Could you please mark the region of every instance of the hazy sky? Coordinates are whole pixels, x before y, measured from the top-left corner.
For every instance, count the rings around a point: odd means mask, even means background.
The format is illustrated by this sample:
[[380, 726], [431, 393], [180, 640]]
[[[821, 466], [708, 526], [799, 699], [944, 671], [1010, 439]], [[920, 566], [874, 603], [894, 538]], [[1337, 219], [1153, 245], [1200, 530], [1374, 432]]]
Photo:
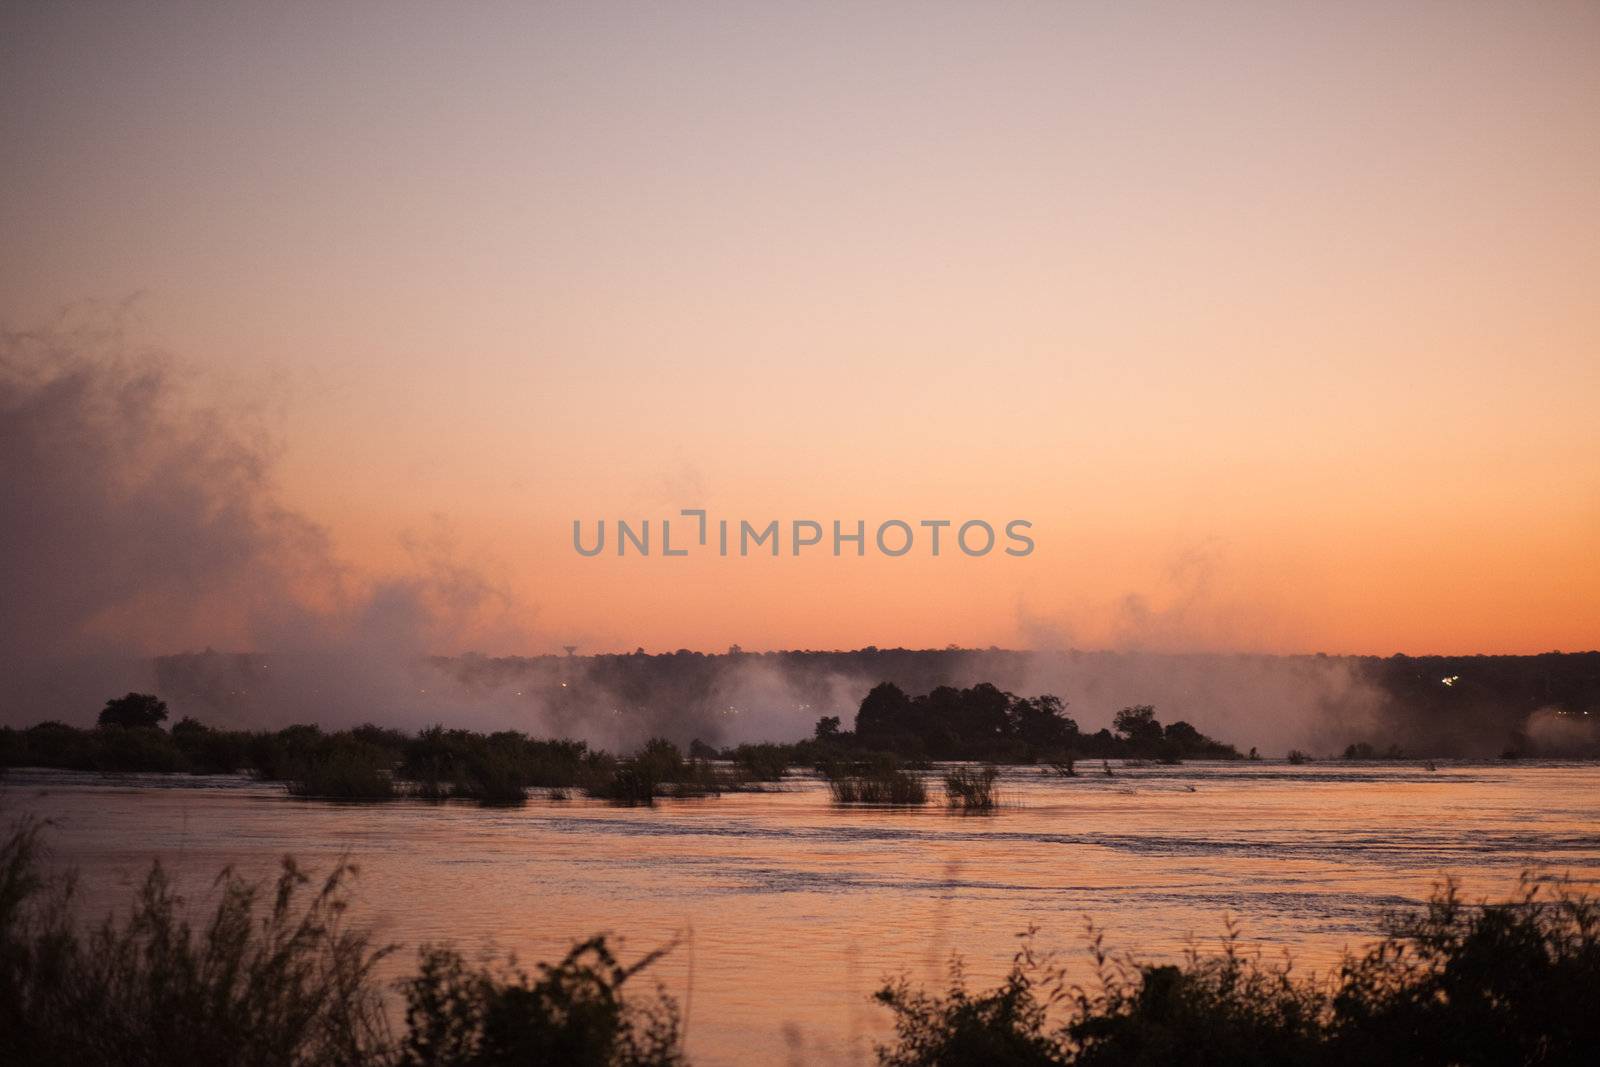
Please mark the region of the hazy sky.
[[[1375, 652], [1572, 650], [1600, 641], [1600, 3], [838, 4], [5, 4], [0, 22], [0, 321], [12, 329], [48, 324], [65, 306], [137, 297], [133, 334], [194, 366], [197, 390], [281, 403], [281, 498], [325, 526], [345, 559], [375, 571], [400, 565], [402, 533], [447, 529], [459, 555], [514, 590], [538, 651], [566, 642], [596, 649], [1056, 643]], [[1033, 520], [1032, 557], [580, 559], [570, 547], [572, 519], [654, 518], [696, 505], [733, 518]]]

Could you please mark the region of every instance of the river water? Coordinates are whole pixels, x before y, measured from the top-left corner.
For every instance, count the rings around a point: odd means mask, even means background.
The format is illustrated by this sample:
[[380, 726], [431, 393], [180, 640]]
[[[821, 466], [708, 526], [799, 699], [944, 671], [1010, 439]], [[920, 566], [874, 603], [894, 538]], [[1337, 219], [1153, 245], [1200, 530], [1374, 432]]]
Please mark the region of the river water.
[[[1600, 881], [1600, 763], [1481, 764], [1198, 762], [1175, 767], [1081, 766], [1078, 778], [1046, 777], [1033, 768], [1009, 768], [1002, 779], [1004, 807], [994, 815], [964, 817], [933, 803], [920, 810], [840, 809], [815, 778], [791, 778], [777, 791], [627, 808], [536, 795], [525, 808], [506, 810], [412, 802], [357, 806], [291, 799], [280, 786], [233, 777], [106, 776], [19, 769], [0, 778], [0, 823], [27, 812], [51, 819], [52, 863], [79, 869], [86, 912], [123, 908], [153, 859], [160, 858], [194, 906], [206, 906], [216, 872], [227, 863], [252, 876], [269, 876], [286, 852], [318, 871], [347, 855], [359, 865], [355, 914], [402, 947], [447, 940], [468, 951], [513, 951], [526, 962], [558, 956], [574, 939], [605, 930], [623, 936], [628, 959], [677, 936], [680, 945], [652, 970], [687, 1014], [687, 1049], [696, 1064], [733, 1064], [763, 1058], [800, 1063], [867, 1063], [890, 1021], [869, 997], [887, 975], [937, 981], [954, 951], [980, 983], [1002, 974], [1024, 928], [1039, 927], [1039, 944], [1081, 958], [1086, 915], [1107, 932], [1107, 943], [1154, 959], [1215, 942], [1227, 917], [1241, 925], [1245, 942], [1319, 970], [1370, 939], [1385, 908], [1417, 902], [1445, 875], [1457, 876], [1470, 894], [1504, 894], [1526, 867]], [[396, 975], [412, 963], [405, 950], [393, 958]]]

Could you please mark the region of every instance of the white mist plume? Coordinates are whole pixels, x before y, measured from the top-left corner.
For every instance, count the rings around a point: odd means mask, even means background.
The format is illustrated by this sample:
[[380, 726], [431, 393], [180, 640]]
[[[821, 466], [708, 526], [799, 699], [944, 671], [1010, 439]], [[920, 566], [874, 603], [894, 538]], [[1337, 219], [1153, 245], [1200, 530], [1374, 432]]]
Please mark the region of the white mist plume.
[[[1322, 753], [1375, 730], [1385, 715], [1387, 698], [1350, 659], [1309, 655], [1293, 656], [1209, 651], [1258, 645], [1272, 632], [1271, 622], [1254, 606], [1228, 596], [1227, 545], [1219, 538], [1207, 538], [1175, 554], [1158, 589], [1125, 593], [1113, 603], [1046, 618], [1019, 606], [1018, 628], [1035, 651], [1019, 684], [1026, 694], [1050, 692], [1068, 702], [1068, 711], [1087, 732], [1107, 726], [1118, 708], [1151, 703], [1162, 723], [1184, 720], [1212, 737], [1280, 756], [1294, 747]], [[1082, 641], [1109, 651], [1072, 651]]]
[[83, 721], [110, 695], [151, 684], [150, 658], [157, 653], [211, 646], [274, 654], [278, 671], [237, 704], [257, 725], [291, 720], [341, 722], [381, 719], [417, 724], [465, 695], [424, 691], [448, 681], [425, 666], [424, 654], [512, 626], [513, 604], [483, 575], [454, 561], [437, 536], [412, 543], [415, 567], [401, 575], [366, 575], [336, 559], [321, 527], [281, 503], [272, 475], [276, 448], [270, 433], [248, 408], [202, 401], [192, 373], [170, 356], [129, 346], [117, 316], [49, 331], [0, 334], [0, 584], [7, 592], [0, 600], [0, 722]]

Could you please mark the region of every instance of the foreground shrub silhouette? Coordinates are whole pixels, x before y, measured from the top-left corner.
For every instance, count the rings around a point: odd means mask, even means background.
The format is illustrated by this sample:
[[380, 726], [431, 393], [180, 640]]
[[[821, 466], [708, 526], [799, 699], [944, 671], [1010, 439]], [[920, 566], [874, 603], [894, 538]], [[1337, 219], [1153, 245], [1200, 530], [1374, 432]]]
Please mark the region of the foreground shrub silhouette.
[[386, 1033], [380, 991], [372, 971], [386, 951], [373, 946], [367, 932], [346, 927], [344, 885], [352, 868], [340, 865], [302, 901], [309, 879], [289, 859], [263, 902], [263, 887], [224, 871], [215, 884], [220, 900], [202, 929], [191, 926], [160, 865], [153, 866], [124, 921], [109, 918], [84, 934], [71, 922], [72, 881], [48, 885], [39, 872], [39, 828], [26, 824], [0, 844], [0, 1062], [23, 1064], [142, 1064], [339, 1065], [371, 1063], [384, 1054]]
[[418, 975], [404, 982], [407, 1030], [398, 1041], [392, 1034], [377, 966], [392, 950], [374, 944], [368, 930], [347, 924], [347, 884], [355, 868], [343, 863], [317, 884], [287, 858], [274, 884], [252, 884], [226, 869], [215, 883], [219, 901], [201, 925], [192, 925], [159, 864], [153, 866], [128, 913], [83, 931], [73, 920], [73, 879], [48, 880], [42, 873], [39, 825], [26, 822], [0, 840], [0, 1064], [110, 1067], [114, 1065], [225, 1064], [246, 1067], [400, 1067], [404, 1065], [555, 1065], [649, 1067], [682, 1063], [676, 1007], [663, 992], [639, 1002], [624, 996], [623, 986], [662, 955], [665, 948], [626, 968], [618, 963], [603, 937], [580, 943], [558, 964], [539, 966], [533, 979], [512, 967], [470, 969], [449, 949], [424, 949]]
[[504, 1064], [586, 1067], [669, 1065], [683, 1063], [679, 1048], [679, 1022], [675, 1004], [663, 992], [647, 1003], [629, 1003], [624, 996], [624, 985], [671, 948], [658, 949], [631, 966], [620, 966], [603, 936], [578, 944], [558, 964], [540, 964], [534, 978], [510, 965], [472, 969], [456, 951], [437, 948], [423, 950], [420, 973], [405, 983], [407, 1032], [399, 1062], [405, 1067], [497, 1067]]
[[1594, 991], [1600, 987], [1600, 901], [1559, 882], [1552, 887], [1525, 873], [1518, 894], [1508, 902], [1475, 905], [1463, 902], [1454, 883], [1446, 883], [1420, 912], [1391, 916], [1388, 936], [1345, 965], [1334, 1003], [1339, 1044], [1355, 1057], [1371, 1062], [1459, 1064], [1591, 1062], [1600, 1051], [1600, 1014], [1594, 1010]]
[[1600, 969], [1600, 904], [1560, 882], [1551, 889], [1525, 874], [1520, 892], [1507, 903], [1467, 905], [1447, 882], [1420, 911], [1388, 915], [1383, 937], [1363, 954], [1348, 956], [1331, 976], [1295, 975], [1288, 960], [1275, 964], [1239, 950], [1237, 931], [1230, 926], [1219, 952], [1210, 956], [1191, 950], [1180, 965], [1153, 965], [1105, 953], [1100, 936], [1090, 931], [1094, 980], [1087, 986], [1071, 984], [1053, 957], [1036, 953], [1030, 929], [1004, 981], [992, 991], [972, 992], [957, 960], [944, 993], [928, 993], [902, 979], [882, 987], [875, 998], [894, 1013], [898, 1041], [877, 1051], [885, 1067], [992, 1065], [1085, 1065], [1127, 1067], [1166, 1065], [1489, 1065], [1590, 1063], [1600, 1045], [1600, 1016], [1591, 1007]]

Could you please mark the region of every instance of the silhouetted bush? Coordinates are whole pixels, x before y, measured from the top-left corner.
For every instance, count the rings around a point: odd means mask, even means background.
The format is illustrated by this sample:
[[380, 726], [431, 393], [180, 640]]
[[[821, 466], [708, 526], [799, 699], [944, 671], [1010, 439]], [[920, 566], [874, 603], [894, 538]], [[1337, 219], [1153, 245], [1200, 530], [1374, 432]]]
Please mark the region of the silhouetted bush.
[[90, 741], [92, 769], [105, 772], [147, 772], [170, 773], [187, 770], [188, 762], [182, 750], [168, 734], [154, 727], [101, 726]]
[[71, 1064], [95, 1067], [130, 1064], [351, 1065], [380, 1062], [386, 1051], [386, 1026], [374, 967], [383, 954], [364, 931], [348, 929], [344, 920], [346, 867], [337, 867], [305, 901], [306, 876], [288, 859], [271, 893], [226, 871], [218, 883], [219, 903], [202, 928], [192, 928], [159, 863], [151, 868], [128, 917], [81, 932], [70, 922], [71, 882], [48, 886], [40, 872], [37, 827], [24, 825], [0, 844], [0, 1063]]
[[452, 796], [474, 799], [484, 806], [520, 806], [526, 802], [529, 781], [533, 776], [508, 753], [491, 750], [467, 769], [465, 774], [452, 789]]
[[634, 761], [625, 761], [617, 766], [609, 776], [591, 785], [587, 791], [591, 796], [624, 805], [652, 805], [662, 783], [652, 775], [649, 767], [640, 765]]
[[561, 740], [536, 740], [514, 731], [485, 734], [434, 726], [405, 741], [397, 777], [414, 782], [413, 795], [430, 799], [465, 798], [489, 805], [522, 804], [529, 788], [568, 788], [608, 777], [615, 760], [607, 754], [590, 751], [584, 742]]
[[1347, 746], [1343, 753], [1343, 758], [1350, 760], [1398, 760], [1408, 758], [1406, 753], [1397, 745], [1392, 744], [1386, 749], [1380, 752], [1369, 742], [1358, 742]]
[[590, 796], [628, 805], [651, 805], [658, 796], [669, 795], [680, 798], [711, 796], [740, 785], [736, 779], [719, 771], [708, 761], [697, 759], [685, 760], [675, 745], [664, 739], [656, 738], [649, 741], [633, 757], [617, 761], [603, 774], [590, 782], [586, 790]]
[[706, 760], [692, 759], [684, 763], [667, 790], [675, 798], [690, 798], [716, 796], [726, 791], [751, 789], [747, 782], [736, 773], [719, 769], [716, 765]]
[[624, 986], [669, 949], [658, 950], [629, 966], [620, 965], [603, 936], [575, 945], [558, 964], [539, 964], [533, 977], [511, 965], [472, 968], [452, 949], [424, 948], [418, 975], [404, 982], [407, 1034], [399, 1059], [400, 1067], [495, 1067], [516, 1064], [586, 1067], [673, 1065], [682, 1063], [676, 1004], [660, 990], [648, 1001], [628, 1001]]
[[732, 753], [733, 760], [751, 779], [767, 782], [777, 782], [782, 780], [790, 764], [789, 747], [777, 744], [764, 743], [739, 745]]
[[657, 737], [649, 740], [632, 759], [633, 765], [646, 777], [657, 782], [668, 782], [679, 781], [684, 777], [685, 763], [682, 752], [669, 740]]
[[1388, 916], [1383, 937], [1362, 955], [1349, 955], [1331, 976], [1296, 975], [1289, 962], [1270, 963], [1238, 949], [1238, 932], [1230, 927], [1218, 954], [1190, 951], [1179, 965], [1153, 965], [1106, 953], [1099, 935], [1090, 933], [1094, 980], [1089, 986], [1071, 984], [1053, 957], [1035, 953], [1030, 930], [1005, 979], [992, 991], [970, 992], [957, 962], [943, 994], [914, 989], [905, 978], [882, 987], [875, 997], [895, 1014], [897, 1043], [879, 1049], [879, 1063], [893, 1067], [963, 1067], [967, 1065], [1063, 1065], [1111, 1067], [1176, 1064], [1307, 1065], [1482, 1065], [1587, 1063], [1600, 1045], [1600, 1018], [1589, 1005], [1600, 971], [1600, 905], [1560, 884], [1551, 894], [1526, 875], [1522, 891], [1509, 902], [1469, 907], [1447, 883], [1422, 910]]
[[303, 777], [312, 761], [327, 739], [319, 727], [313, 724], [296, 724], [277, 731], [252, 735], [249, 748], [251, 766], [260, 778], [271, 781], [285, 781]]
[[8, 756], [14, 766], [34, 766], [81, 770], [94, 769], [97, 743], [89, 731], [82, 731], [57, 721], [45, 721], [18, 733], [19, 743]]
[[24, 765], [27, 749], [26, 739], [22, 731], [6, 726], [0, 726], [0, 769]]
[[248, 767], [251, 735], [243, 732], [211, 729], [191, 719], [183, 719], [171, 729], [171, 736], [174, 744], [182, 751], [187, 762], [187, 770], [194, 774], [231, 774]]
[[394, 799], [397, 795], [384, 750], [345, 734], [330, 739], [329, 743], [308, 754], [300, 766], [297, 777], [287, 785], [292, 796], [355, 801], [378, 801]]
[[661, 990], [639, 999], [631, 994], [639, 976], [665, 949], [623, 966], [602, 936], [578, 944], [556, 964], [538, 964], [531, 976], [510, 963], [473, 968], [447, 947], [422, 950], [417, 975], [401, 983], [406, 1005], [404, 1034], [393, 1037], [377, 966], [391, 950], [374, 945], [369, 931], [348, 924], [346, 887], [352, 868], [342, 864], [316, 886], [288, 859], [274, 886], [250, 883], [226, 870], [216, 884], [219, 902], [201, 925], [193, 927], [159, 864], [153, 866], [125, 920], [108, 919], [84, 932], [73, 922], [73, 879], [47, 880], [41, 872], [39, 826], [29, 823], [0, 838], [0, 1063], [108, 1067], [178, 1064], [226, 1064], [244, 1067], [496, 1067], [512, 1064], [588, 1067], [669, 1067], [683, 1063], [676, 1006]]
[[1474, 905], [1463, 901], [1454, 882], [1447, 882], [1420, 911], [1399, 912], [1388, 917], [1386, 937], [1343, 965], [1333, 1000], [1332, 1038], [1348, 1062], [1441, 1064], [1587, 1063], [1600, 1047], [1600, 1014], [1593, 1011], [1593, 994], [1600, 981], [1600, 902], [1562, 882], [1549, 884], [1526, 872], [1518, 893], [1507, 901]]

